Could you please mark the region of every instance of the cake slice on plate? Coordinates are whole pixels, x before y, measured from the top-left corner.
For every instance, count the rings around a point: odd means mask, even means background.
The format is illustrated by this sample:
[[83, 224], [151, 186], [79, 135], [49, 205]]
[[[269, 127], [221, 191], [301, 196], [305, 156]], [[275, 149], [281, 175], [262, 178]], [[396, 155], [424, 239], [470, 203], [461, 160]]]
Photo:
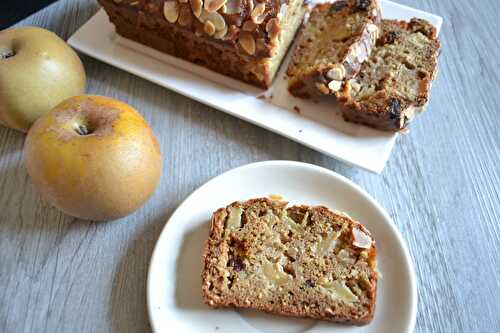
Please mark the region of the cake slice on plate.
[[309, 19], [302, 29], [293, 57], [287, 72], [289, 79], [289, 90], [293, 95], [306, 98], [314, 96], [332, 94], [340, 89], [343, 80], [352, 78], [358, 73], [362, 63], [368, 58], [379, 34], [379, 25], [381, 18], [380, 6], [377, 0], [343, 0], [332, 3], [317, 4], [312, 11]]
[[262, 198], [232, 204], [215, 212], [212, 217], [212, 224], [203, 259], [202, 289], [204, 301], [212, 307], [230, 307], [251, 308], [277, 314], [318, 319], [359, 325], [369, 323], [374, 316], [377, 280], [375, 242], [366, 228], [346, 215], [321, 206], [295, 206], [287, 208], [287, 202]]

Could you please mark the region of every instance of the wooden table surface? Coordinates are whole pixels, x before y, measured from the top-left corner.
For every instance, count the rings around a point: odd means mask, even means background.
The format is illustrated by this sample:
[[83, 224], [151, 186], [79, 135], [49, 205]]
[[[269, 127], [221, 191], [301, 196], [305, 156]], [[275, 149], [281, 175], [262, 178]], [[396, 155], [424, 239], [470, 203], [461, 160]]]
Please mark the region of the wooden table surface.
[[[320, 165], [346, 176], [362, 186], [386, 208], [407, 240], [417, 273], [419, 298], [416, 332], [500, 332], [500, 100], [500, 44], [498, 20], [500, 2], [496, 0], [466, 1], [399, 0], [405, 4], [438, 14], [445, 18], [441, 38], [443, 47], [438, 78], [434, 85], [428, 112], [412, 124], [410, 135], [400, 137], [386, 168], [380, 176], [354, 168], [265, 130], [244, 122], [88, 57], [82, 56], [88, 76], [88, 92], [110, 96], [126, 101], [139, 109], [152, 126], [159, 140], [165, 159], [164, 174], [158, 189], [150, 201], [136, 213], [122, 220], [97, 224], [68, 217], [46, 204], [33, 189], [23, 164], [22, 151], [25, 135], [0, 126], [0, 332], [150, 332], [146, 308], [146, 279], [149, 260], [155, 243], [166, 221], [183, 199], [201, 184], [227, 170], [251, 162], [276, 159], [296, 160]], [[61, 0], [19, 24], [45, 27], [67, 38], [99, 9], [94, 0]]]

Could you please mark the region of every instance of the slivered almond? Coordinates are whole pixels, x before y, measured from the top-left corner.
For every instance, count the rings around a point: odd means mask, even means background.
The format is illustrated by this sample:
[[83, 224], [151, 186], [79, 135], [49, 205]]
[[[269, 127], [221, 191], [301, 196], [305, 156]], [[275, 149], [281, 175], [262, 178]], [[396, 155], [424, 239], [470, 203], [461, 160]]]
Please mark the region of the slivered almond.
[[261, 24], [264, 20], [267, 14], [266, 12], [265, 14], [266, 4], [264, 3], [258, 3], [254, 8], [251, 13], [251, 17], [252, 21], [256, 24]]
[[372, 238], [367, 234], [363, 231], [358, 228], [354, 228], [352, 229], [353, 241], [353, 245], [359, 248], [363, 248], [367, 249], [371, 248], [372, 244]]
[[210, 36], [212, 36], [215, 32], [215, 28], [214, 24], [210, 21], [206, 21], [204, 24], [204, 31]]
[[243, 23], [242, 30], [245, 31], [252, 32], [256, 30], [257, 26], [253, 21], [249, 20]]
[[239, 36], [239, 40], [238, 41], [240, 45], [249, 55], [253, 55], [255, 52], [255, 41], [252, 35], [248, 32], [241, 32]]
[[203, 1], [201, 0], [188, 0], [190, 1], [190, 5], [194, 15], [198, 18], [201, 15], [203, 7]]
[[218, 39], [221, 39], [225, 37], [226, 35], [228, 30], [227, 25], [225, 28], [219, 31], [217, 31], [214, 33], [214, 37]]
[[168, 22], [172, 23], [176, 22], [179, 16], [179, 4], [175, 1], [166, 1], [164, 4], [163, 10], [164, 16]]
[[204, 3], [204, 9], [208, 11], [209, 12], [215, 12], [225, 5], [226, 1], [227, 0], [205, 0]]

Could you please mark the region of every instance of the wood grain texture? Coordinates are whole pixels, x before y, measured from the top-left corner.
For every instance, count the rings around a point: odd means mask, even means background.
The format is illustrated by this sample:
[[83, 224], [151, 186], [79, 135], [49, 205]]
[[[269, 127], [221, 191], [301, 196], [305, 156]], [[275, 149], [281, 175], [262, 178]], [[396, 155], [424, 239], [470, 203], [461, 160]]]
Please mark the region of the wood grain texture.
[[[348, 166], [263, 129], [249, 124], [90, 58], [82, 56], [88, 76], [88, 92], [122, 99], [140, 110], [157, 134], [165, 159], [164, 176], [153, 198], [141, 209], [127, 218], [109, 223], [95, 224], [70, 218], [47, 205], [33, 190], [22, 161], [23, 134], [0, 126], [0, 332], [150, 332], [146, 310], [146, 280], [148, 263], [155, 243], [164, 224], [175, 208], [190, 192], [209, 179], [231, 168], [252, 162], [273, 159], [287, 159], [317, 164], [341, 173], [362, 186], [387, 209], [407, 241], [416, 266], [419, 290], [419, 302], [416, 332], [500, 332], [500, 123], [500, 40], [498, 36], [498, 17], [500, 2], [496, 0], [468, 1], [399, 0], [405, 4], [444, 16], [442, 36], [443, 51], [440, 61], [440, 73], [434, 86], [428, 112], [411, 125], [411, 134], [400, 137], [383, 175], [375, 175]], [[45, 27], [67, 38], [99, 8], [93, 0], [61, 0], [19, 24]]]

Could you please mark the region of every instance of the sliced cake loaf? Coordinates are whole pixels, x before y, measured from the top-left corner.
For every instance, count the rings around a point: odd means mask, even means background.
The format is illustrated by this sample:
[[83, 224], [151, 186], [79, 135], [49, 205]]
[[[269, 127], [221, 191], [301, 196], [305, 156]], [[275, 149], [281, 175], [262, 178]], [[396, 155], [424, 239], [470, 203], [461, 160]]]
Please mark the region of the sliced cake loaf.
[[437, 60], [440, 50], [440, 44], [436, 34], [436, 29], [427, 21], [414, 18], [409, 22], [390, 20], [383, 20], [382, 27], [383, 32], [369, 58], [362, 66], [359, 75], [345, 83], [336, 95], [342, 107], [343, 116], [346, 120], [367, 125], [381, 130], [398, 131], [404, 128], [417, 114], [422, 112], [429, 98], [431, 84], [437, 73]]
[[317, 4], [312, 11], [309, 20], [305, 24], [299, 37], [295, 51], [287, 72], [289, 79], [289, 90], [293, 95], [306, 98], [314, 96], [331, 94], [340, 89], [343, 80], [353, 78], [358, 72], [361, 65], [369, 56], [379, 34], [379, 25], [381, 18], [380, 8], [378, 0], [343, 0], [332, 3]]
[[241, 202], [235, 202], [225, 208], [221, 208], [213, 214], [210, 234], [206, 246], [203, 261], [202, 287], [204, 302], [213, 307], [234, 307], [251, 308], [278, 314], [319, 319], [354, 324], [365, 324], [371, 321], [374, 315], [377, 279], [375, 242], [367, 229], [344, 214], [334, 212], [325, 207], [294, 206], [287, 209], [287, 202], [262, 198]]

